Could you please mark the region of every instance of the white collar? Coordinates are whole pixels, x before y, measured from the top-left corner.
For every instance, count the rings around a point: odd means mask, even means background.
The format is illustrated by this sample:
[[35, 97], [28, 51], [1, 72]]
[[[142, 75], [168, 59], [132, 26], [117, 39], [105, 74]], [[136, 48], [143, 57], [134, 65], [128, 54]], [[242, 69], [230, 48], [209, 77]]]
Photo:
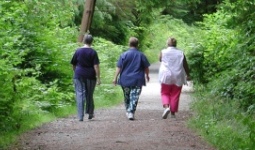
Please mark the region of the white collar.
[[84, 44], [84, 46], [82, 47], [86, 48], [90, 48], [90, 45]]

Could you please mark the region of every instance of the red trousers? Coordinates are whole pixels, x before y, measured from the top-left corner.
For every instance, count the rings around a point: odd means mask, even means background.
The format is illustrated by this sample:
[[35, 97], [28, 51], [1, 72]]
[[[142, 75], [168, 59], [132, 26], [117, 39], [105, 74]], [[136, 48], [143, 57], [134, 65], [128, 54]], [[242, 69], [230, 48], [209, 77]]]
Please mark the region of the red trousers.
[[166, 105], [169, 107], [170, 107], [170, 111], [173, 112], [178, 112], [179, 100], [182, 88], [182, 86], [178, 86], [174, 84], [171, 85], [161, 84], [161, 97], [163, 106]]

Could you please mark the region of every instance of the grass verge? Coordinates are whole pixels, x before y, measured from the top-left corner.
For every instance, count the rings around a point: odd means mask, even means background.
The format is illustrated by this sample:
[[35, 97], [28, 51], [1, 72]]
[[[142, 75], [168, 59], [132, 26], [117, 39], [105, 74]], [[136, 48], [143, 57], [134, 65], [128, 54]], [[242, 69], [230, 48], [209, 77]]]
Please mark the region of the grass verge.
[[255, 146], [255, 120], [254, 115], [249, 114], [239, 109], [237, 101], [230, 101], [227, 99], [223, 99], [211, 94], [207, 92], [197, 92], [197, 93], [191, 107], [195, 115], [189, 120], [189, 126], [198, 132], [209, 142], [215, 147], [220, 150], [253, 150]]
[[[18, 124], [21, 125], [18, 130], [10, 132], [1, 132], [4, 133], [0, 135], [0, 149], [7, 149], [8, 147], [9, 146], [17, 141], [18, 137], [23, 133], [41, 126], [46, 123], [56, 120], [58, 118], [66, 117], [77, 114], [76, 113], [76, 108], [75, 103], [56, 109], [51, 112], [49, 112], [43, 111], [39, 113], [22, 115], [22, 122]], [[96, 109], [105, 108], [117, 105], [121, 103], [123, 98], [122, 99], [122, 94], [121, 90], [118, 86], [114, 87], [113, 85], [106, 84], [104, 85], [97, 86], [95, 91], [94, 98]]]

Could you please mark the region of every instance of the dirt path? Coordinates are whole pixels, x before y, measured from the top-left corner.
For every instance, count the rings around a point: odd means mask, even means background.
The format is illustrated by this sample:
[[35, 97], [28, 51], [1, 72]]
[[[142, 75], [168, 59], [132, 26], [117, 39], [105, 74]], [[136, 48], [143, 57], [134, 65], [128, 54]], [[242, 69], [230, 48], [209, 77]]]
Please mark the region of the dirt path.
[[151, 81], [143, 90], [140, 98], [135, 117], [136, 118], [133, 122], [126, 119], [124, 106], [122, 105], [108, 109], [102, 109], [96, 110], [94, 119], [90, 121], [86, 120], [82, 122], [78, 122], [74, 115], [73, 117], [59, 119], [53, 122], [46, 124], [39, 128], [24, 134], [16, 146], [11, 149], [22, 150], [215, 150], [206, 143], [197, 135], [194, 132], [187, 128], [185, 123], [191, 114], [189, 111], [189, 104], [191, 100], [190, 94], [191, 88], [187, 86], [184, 87], [180, 102], [179, 111], [176, 115], [176, 119], [169, 118], [163, 120], [161, 117], [163, 110], [161, 104], [159, 92], [160, 89], [157, 80], [157, 68], [159, 64], [154, 64], [150, 67], [151, 71]]

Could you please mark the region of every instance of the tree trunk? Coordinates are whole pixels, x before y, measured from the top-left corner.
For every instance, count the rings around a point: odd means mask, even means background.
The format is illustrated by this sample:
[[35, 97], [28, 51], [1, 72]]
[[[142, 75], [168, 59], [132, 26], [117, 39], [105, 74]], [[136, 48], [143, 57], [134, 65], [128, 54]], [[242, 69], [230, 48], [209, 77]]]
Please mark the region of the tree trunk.
[[79, 37], [78, 35], [78, 40], [76, 41], [81, 42], [83, 41], [83, 39], [85, 33], [89, 33], [89, 30], [91, 25], [94, 12], [95, 4], [96, 4], [96, 0], [86, 0], [85, 2], [83, 14], [80, 30]]

